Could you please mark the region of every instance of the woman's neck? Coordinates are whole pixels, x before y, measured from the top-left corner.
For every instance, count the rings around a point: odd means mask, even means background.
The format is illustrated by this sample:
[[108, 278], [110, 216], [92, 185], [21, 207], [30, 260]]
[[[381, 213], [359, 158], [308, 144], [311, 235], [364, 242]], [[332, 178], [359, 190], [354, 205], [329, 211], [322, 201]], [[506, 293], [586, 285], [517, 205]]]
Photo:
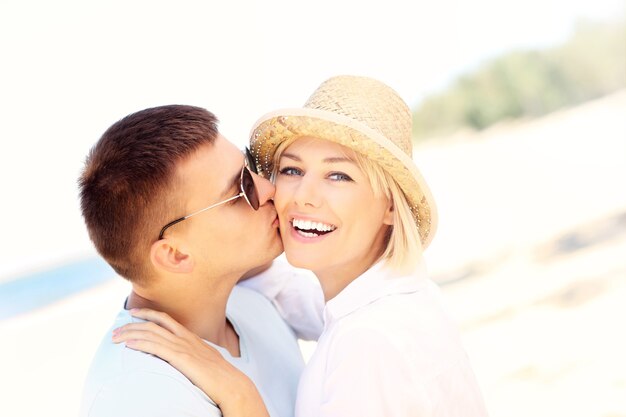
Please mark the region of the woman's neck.
[[352, 282], [372, 267], [374, 263], [373, 262], [357, 267], [350, 265], [330, 269], [321, 271], [313, 271], [319, 280], [324, 296], [325, 302], [328, 302], [336, 296]]

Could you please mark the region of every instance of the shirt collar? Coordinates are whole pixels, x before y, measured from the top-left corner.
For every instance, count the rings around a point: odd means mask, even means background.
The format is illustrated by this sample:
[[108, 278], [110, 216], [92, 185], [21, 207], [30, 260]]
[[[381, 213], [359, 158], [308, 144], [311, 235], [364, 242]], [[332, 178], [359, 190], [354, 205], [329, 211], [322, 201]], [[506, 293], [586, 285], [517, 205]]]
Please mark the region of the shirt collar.
[[401, 294], [412, 293], [422, 290], [427, 280], [425, 264], [421, 262], [413, 273], [406, 275], [400, 274], [385, 266], [385, 262], [381, 261], [374, 265], [353, 281], [331, 300], [327, 302], [324, 311], [324, 318], [325, 326], [383, 297], [394, 294]]

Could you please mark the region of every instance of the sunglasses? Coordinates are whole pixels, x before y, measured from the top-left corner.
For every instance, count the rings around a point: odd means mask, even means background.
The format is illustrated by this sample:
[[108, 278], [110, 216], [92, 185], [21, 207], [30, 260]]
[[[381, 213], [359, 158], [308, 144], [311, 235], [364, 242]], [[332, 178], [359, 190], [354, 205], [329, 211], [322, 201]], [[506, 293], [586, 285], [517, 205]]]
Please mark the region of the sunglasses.
[[257, 169], [255, 161], [249, 149], [245, 147], [244, 154], [245, 155], [244, 162], [240, 175], [240, 184], [239, 182], [240, 191], [238, 194], [225, 200], [216, 203], [197, 211], [172, 221], [164, 226], [160, 231], [158, 240], [161, 240], [166, 230], [170, 227], [191, 217], [241, 197], [244, 197], [249, 206], [256, 211], [260, 205], [258, 193], [252, 176], [252, 172], [257, 173]]

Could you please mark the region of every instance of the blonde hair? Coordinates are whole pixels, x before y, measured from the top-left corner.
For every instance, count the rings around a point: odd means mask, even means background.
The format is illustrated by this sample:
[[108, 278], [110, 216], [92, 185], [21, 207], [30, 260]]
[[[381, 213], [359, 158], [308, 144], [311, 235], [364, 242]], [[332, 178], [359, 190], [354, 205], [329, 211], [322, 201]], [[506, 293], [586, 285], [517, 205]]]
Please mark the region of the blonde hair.
[[[403, 191], [393, 177], [377, 163], [352, 149], [342, 146], [350, 153], [350, 157], [355, 161], [361, 170], [368, 177], [373, 192], [376, 197], [384, 196], [391, 201], [393, 209], [393, 224], [389, 229], [385, 242], [385, 249], [379, 259], [385, 261], [386, 266], [402, 274], [413, 273], [422, 259], [422, 246], [418, 228], [407, 200]], [[278, 171], [280, 158], [285, 149], [300, 137], [292, 137], [280, 143], [274, 152], [271, 174], [271, 179], [274, 183]]]

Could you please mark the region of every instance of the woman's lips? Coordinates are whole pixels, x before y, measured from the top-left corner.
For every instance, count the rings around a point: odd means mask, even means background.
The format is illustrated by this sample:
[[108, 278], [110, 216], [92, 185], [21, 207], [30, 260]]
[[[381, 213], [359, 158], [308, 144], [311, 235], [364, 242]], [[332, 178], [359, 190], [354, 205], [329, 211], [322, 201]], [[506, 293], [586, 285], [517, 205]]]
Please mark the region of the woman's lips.
[[296, 241], [304, 243], [313, 243], [318, 242], [324, 239], [329, 235], [336, 230], [336, 227], [332, 228], [332, 230], [318, 230], [314, 228], [304, 229], [300, 229], [294, 226], [293, 221], [289, 221], [288, 225], [290, 232], [290, 236]]

